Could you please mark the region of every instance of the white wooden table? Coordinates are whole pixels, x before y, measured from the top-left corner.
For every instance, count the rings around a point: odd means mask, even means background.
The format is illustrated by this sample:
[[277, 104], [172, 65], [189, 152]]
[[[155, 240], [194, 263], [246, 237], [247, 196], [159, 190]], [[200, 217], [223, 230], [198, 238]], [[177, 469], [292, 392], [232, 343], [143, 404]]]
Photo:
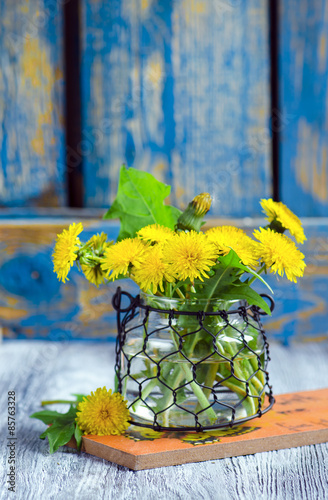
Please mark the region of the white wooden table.
[[[40, 410], [40, 401], [44, 399], [67, 398], [73, 393], [87, 393], [105, 385], [110, 388], [113, 384], [114, 344], [77, 342], [57, 343], [15, 340], [0, 343], [0, 434], [2, 443], [0, 465], [0, 500], [12, 498], [26, 500], [108, 499], [123, 500], [209, 499], [228, 500], [240, 499], [323, 500], [328, 498], [328, 443], [234, 458], [136, 472], [73, 450], [64, 448], [51, 456], [48, 451], [48, 443], [38, 438], [45, 426], [39, 421], [27, 417], [32, 413]], [[289, 348], [278, 345], [271, 345], [270, 377], [275, 394], [328, 387], [328, 344], [295, 344]], [[16, 391], [17, 410], [16, 421], [17, 434], [16, 457], [16, 494], [9, 492], [5, 484], [8, 472], [7, 431], [7, 392]]]

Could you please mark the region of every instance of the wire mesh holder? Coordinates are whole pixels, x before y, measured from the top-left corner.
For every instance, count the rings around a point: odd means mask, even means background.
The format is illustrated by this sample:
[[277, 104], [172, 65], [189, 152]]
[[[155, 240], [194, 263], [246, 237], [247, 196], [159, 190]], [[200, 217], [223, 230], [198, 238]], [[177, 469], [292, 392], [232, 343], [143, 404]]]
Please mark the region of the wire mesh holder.
[[[134, 297], [118, 288], [112, 300], [112, 304], [117, 313], [117, 329], [115, 373], [116, 377], [116, 389], [125, 396], [126, 388], [130, 382], [136, 387], [133, 397], [128, 398], [130, 411], [140, 404], [153, 417], [151, 422], [134, 418], [130, 419], [131, 424], [160, 431], [170, 430], [187, 431], [200, 431], [232, 427], [261, 416], [271, 409], [275, 401], [269, 379], [267, 364], [270, 359], [269, 346], [261, 320], [261, 316], [267, 314], [257, 306], [250, 306], [242, 300], [240, 306], [233, 310], [197, 311], [166, 309], [154, 307], [144, 303], [138, 295]], [[211, 386], [199, 379], [199, 374], [206, 363], [211, 363], [214, 358], [229, 368], [221, 380], [214, 380]], [[172, 351], [156, 359], [148, 349], [153, 339], [169, 331], [172, 342]], [[165, 375], [166, 366], [176, 366], [177, 356], [179, 364], [187, 366], [190, 375], [183, 378], [177, 387], [171, 387]], [[241, 347], [233, 353], [220, 352], [218, 338], [227, 329], [235, 334]], [[186, 350], [186, 345], [196, 335], [205, 336], [209, 350], [196, 360]], [[181, 395], [192, 386], [194, 393], [207, 394], [207, 404], [190, 410], [185, 403], [181, 403]], [[193, 420], [193, 425], [168, 424], [163, 423], [163, 414], [176, 410], [189, 417]], [[151, 387], [161, 387], [168, 401], [164, 408], [157, 408], [149, 399], [151, 395], [147, 388]], [[227, 419], [203, 423], [205, 415], [218, 406], [231, 416]], [[135, 372], [135, 366], [140, 357], [153, 366], [152, 376], [143, 375], [142, 380]], [[241, 377], [237, 368], [243, 352], [253, 359], [253, 371], [249, 371], [251, 365], [250, 361], [246, 361], [248, 368], [247, 376]], [[127, 340], [130, 335], [139, 333], [142, 341], [137, 352], [127, 352]], [[262, 340], [262, 347], [260, 352], [250, 345], [248, 331], [250, 326]], [[193, 330], [182, 333], [177, 326], [183, 317], [190, 317], [196, 326]], [[149, 327], [153, 314], [165, 315], [166, 323], [155, 328]], [[246, 416], [235, 416], [242, 406], [246, 406], [253, 400], [256, 410]], [[238, 403], [231, 403], [225, 399], [227, 393], [232, 391], [229, 387], [237, 387], [239, 394]], [[207, 324], [216, 316], [222, 326], [214, 334]], [[274, 301], [269, 295], [262, 294], [270, 303], [270, 311], [274, 310]], [[261, 390], [255, 394], [253, 389], [255, 378], [258, 385], [262, 381]], [[243, 327], [237, 327], [234, 321], [228, 319], [239, 317]], [[141, 312], [142, 319], [136, 321]]]

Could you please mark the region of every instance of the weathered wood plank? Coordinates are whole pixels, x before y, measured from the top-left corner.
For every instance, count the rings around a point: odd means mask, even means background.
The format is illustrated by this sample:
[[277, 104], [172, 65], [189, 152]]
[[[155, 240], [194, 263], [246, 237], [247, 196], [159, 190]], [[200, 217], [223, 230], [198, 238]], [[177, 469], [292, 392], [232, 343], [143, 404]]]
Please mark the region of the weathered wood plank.
[[301, 216], [328, 216], [328, 158], [327, 154], [328, 132], [328, 103], [327, 99], [328, 85], [327, 81], [328, 61], [328, 0], [289, 0], [280, 2], [280, 50], [279, 54], [281, 105], [281, 154], [280, 187], [283, 201]]
[[[31, 413], [41, 410], [40, 400], [61, 398], [69, 399], [72, 393], [89, 393], [99, 387], [114, 388], [114, 368], [115, 350], [113, 344], [32, 342], [23, 340], [3, 343], [0, 347], [0, 406], [3, 415], [7, 405], [8, 391], [15, 390], [17, 394], [16, 494], [13, 498], [22, 499], [63, 500], [70, 499], [129, 500], [141, 499], [186, 500], [192, 499], [217, 500], [247, 500], [260, 499], [283, 500], [288, 499], [323, 500], [328, 497], [327, 467], [328, 443], [291, 449], [199, 463], [135, 472], [97, 458], [62, 447], [55, 455], [50, 455], [48, 441], [38, 439], [45, 426], [39, 421], [27, 418]], [[275, 394], [323, 388], [327, 387], [328, 375], [328, 344], [296, 345], [289, 349], [273, 343], [271, 347], [270, 378]], [[8, 469], [7, 462], [8, 453], [3, 445], [0, 472], [1, 485], [0, 500], [11, 498], [6, 487]], [[0, 419], [0, 435], [7, 438], [7, 421], [4, 417]], [[69, 408], [55, 407], [60, 412]]]
[[[75, 266], [70, 273], [70, 281], [64, 284], [57, 281], [51, 258], [56, 234], [73, 222], [82, 222], [86, 230], [81, 234], [81, 241], [87, 241], [94, 233], [103, 231], [109, 234], [109, 239], [115, 240], [119, 231], [119, 222], [86, 218], [77, 214], [62, 218], [10, 219], [0, 221], [0, 325], [6, 328], [5, 335], [23, 338], [76, 339], [114, 339], [116, 334], [116, 318], [110, 302], [118, 282], [96, 288], [89, 284]], [[304, 219], [304, 226], [308, 239], [301, 248], [306, 257], [307, 266], [305, 275], [296, 285], [284, 279], [278, 279], [273, 275], [268, 275], [267, 279], [275, 293], [276, 308], [272, 316], [264, 318], [264, 324], [269, 337], [283, 342], [287, 344], [294, 339], [304, 341], [313, 340], [322, 341], [328, 339], [328, 299], [327, 295], [328, 283], [328, 219]], [[228, 221], [213, 219], [209, 219], [208, 225], [217, 225], [229, 222], [250, 231], [265, 221], [259, 219], [251, 220], [236, 219]], [[126, 290], [136, 294], [138, 288], [131, 282], [127, 280], [119, 283]], [[259, 291], [266, 293], [266, 288], [258, 286]]]
[[[114, 338], [116, 325], [115, 316], [111, 304], [112, 297], [117, 287], [117, 282], [97, 288], [89, 284], [82, 273], [74, 266], [70, 272], [69, 281], [64, 284], [59, 282], [53, 270], [52, 256], [56, 234], [73, 221], [60, 219], [46, 220], [38, 219], [36, 220], [22, 220], [0, 224], [0, 309], [1, 325], [6, 328], [5, 335], [21, 338], [47, 338], [51, 340], [84, 339], [96, 340]], [[118, 223], [93, 221], [74, 218], [74, 221], [82, 221], [84, 228], [83, 241], [87, 241], [95, 233], [105, 231], [114, 239], [118, 236]], [[128, 282], [121, 285], [131, 291], [138, 290]]]
[[18, 0], [14, 2], [0, 0], [0, 10], [1, 26], [0, 35], [1, 57], [0, 92], [0, 205], [16, 206], [21, 205], [58, 206], [63, 205], [65, 196], [63, 182], [65, 170], [64, 163], [63, 100], [62, 21], [62, 2], [47, 0]]
[[267, 1], [254, 0], [237, 2], [192, 0], [182, 2], [133, 0], [114, 1], [85, 0], [82, 5], [82, 98], [84, 103], [82, 132], [83, 138], [80, 154], [84, 161], [86, 185], [86, 206], [95, 207], [106, 206], [113, 201], [116, 191], [119, 168], [122, 163], [146, 170], [173, 186], [171, 201], [178, 206], [183, 206], [201, 191], [211, 191], [214, 195], [213, 214], [239, 216], [260, 214], [258, 199], [271, 194], [269, 108], [269, 89], [268, 8]]

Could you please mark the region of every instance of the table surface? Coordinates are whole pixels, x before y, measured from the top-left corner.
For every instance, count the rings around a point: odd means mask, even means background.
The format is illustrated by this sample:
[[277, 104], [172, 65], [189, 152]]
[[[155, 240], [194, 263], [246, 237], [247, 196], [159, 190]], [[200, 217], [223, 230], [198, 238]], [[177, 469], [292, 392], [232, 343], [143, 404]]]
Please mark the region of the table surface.
[[[16, 499], [32, 500], [103, 499], [141, 499], [145, 500], [204, 499], [232, 500], [277, 499], [285, 500], [328, 499], [328, 443], [205, 462], [134, 472], [123, 467], [67, 448], [62, 448], [53, 455], [48, 454], [48, 442], [37, 437], [45, 429], [41, 421], [27, 418], [30, 414], [40, 410], [40, 401], [45, 399], [68, 398], [71, 393], [89, 393], [99, 387], [113, 387], [114, 344], [78, 342], [54, 343], [48, 342], [15, 340], [0, 343], [0, 436], [4, 446], [7, 440], [7, 392], [16, 391], [17, 412], [16, 419], [17, 438], [16, 457]], [[275, 394], [328, 387], [328, 344], [294, 344], [289, 347], [275, 344], [271, 345], [270, 377]], [[4, 485], [8, 471], [8, 452], [3, 445], [0, 463], [0, 500], [7, 500], [11, 494]]]

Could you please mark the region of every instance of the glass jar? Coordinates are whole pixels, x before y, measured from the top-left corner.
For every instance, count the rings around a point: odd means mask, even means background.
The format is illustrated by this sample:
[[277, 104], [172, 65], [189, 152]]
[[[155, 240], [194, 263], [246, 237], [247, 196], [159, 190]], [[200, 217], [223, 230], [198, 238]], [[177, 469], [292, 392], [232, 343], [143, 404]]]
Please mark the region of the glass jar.
[[118, 380], [118, 388], [128, 402], [129, 410], [134, 423], [155, 428], [202, 429], [230, 426], [262, 414], [264, 407], [266, 391], [269, 387], [266, 368], [268, 357], [268, 347], [256, 308], [247, 308], [237, 301], [229, 301], [200, 299], [184, 300], [153, 296], [141, 293], [138, 314], [136, 308], [122, 322], [118, 343], [116, 372]]

